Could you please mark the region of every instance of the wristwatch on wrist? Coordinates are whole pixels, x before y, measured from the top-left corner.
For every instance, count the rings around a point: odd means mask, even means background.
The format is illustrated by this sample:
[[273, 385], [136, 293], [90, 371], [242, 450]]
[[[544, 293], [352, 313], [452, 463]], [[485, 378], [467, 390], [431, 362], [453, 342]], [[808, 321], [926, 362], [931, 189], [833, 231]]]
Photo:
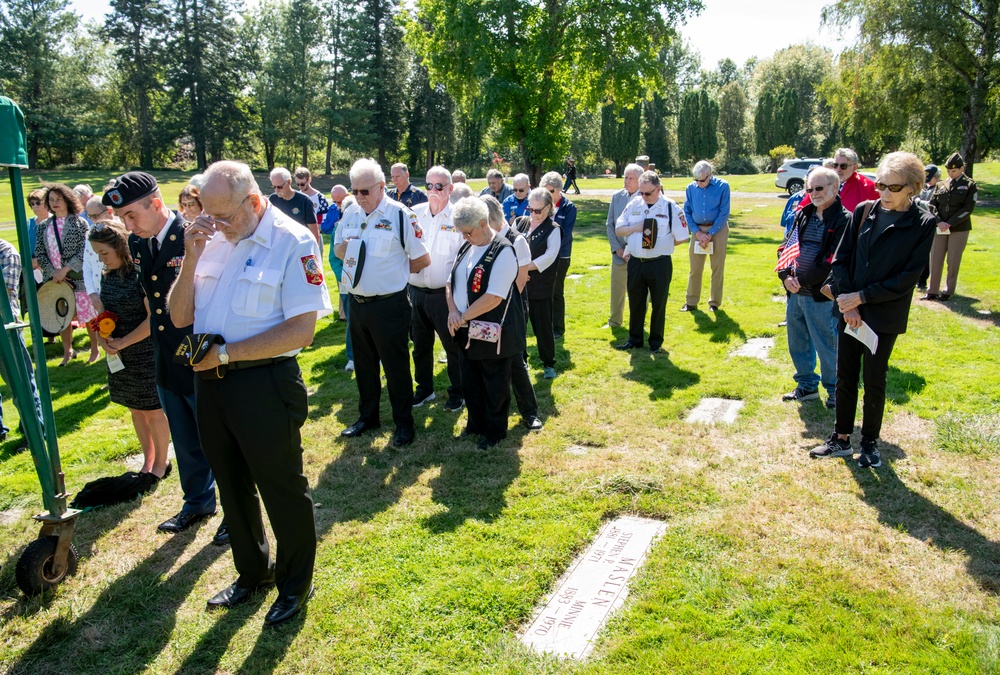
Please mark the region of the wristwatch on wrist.
[[230, 360], [229, 357], [226, 344], [220, 344], [218, 352], [218, 356], [220, 363], [224, 365], [228, 364]]

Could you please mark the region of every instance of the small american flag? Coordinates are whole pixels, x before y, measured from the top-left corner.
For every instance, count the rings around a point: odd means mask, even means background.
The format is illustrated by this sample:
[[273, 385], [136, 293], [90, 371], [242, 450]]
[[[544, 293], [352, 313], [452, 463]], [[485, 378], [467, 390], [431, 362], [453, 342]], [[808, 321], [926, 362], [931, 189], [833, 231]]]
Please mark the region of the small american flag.
[[798, 228], [793, 228], [783, 249], [780, 254], [774, 271], [779, 272], [793, 267], [799, 255], [800, 249], [798, 233]]

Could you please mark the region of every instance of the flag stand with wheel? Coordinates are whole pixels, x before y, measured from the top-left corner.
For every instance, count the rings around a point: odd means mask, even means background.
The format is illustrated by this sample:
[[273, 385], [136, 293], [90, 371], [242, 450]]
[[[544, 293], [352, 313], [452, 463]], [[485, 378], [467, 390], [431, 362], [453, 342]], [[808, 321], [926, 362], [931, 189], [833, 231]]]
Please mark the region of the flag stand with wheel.
[[[72, 539], [79, 510], [68, 508], [64, 474], [62, 470], [53, 413], [35, 283], [30, 262], [33, 252], [29, 250], [27, 223], [20, 170], [27, 168], [26, 131], [22, 113], [16, 104], [5, 96], [0, 96], [0, 167], [7, 167], [13, 203], [29, 324], [14, 316], [8, 296], [4, 292], [0, 305], [0, 317], [3, 323], [0, 354], [6, 369], [40, 484], [45, 511], [33, 517], [42, 524], [39, 537], [25, 548], [16, 565], [16, 582], [26, 595], [33, 596], [53, 587], [76, 572], [77, 556]], [[41, 417], [36, 409], [31, 383], [31, 364], [22, 346], [20, 330], [30, 328]]]

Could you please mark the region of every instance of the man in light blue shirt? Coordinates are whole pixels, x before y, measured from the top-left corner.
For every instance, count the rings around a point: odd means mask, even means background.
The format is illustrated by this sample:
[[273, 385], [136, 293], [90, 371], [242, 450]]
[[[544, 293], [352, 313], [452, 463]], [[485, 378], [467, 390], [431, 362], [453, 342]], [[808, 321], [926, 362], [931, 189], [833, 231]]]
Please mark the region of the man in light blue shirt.
[[530, 189], [530, 184], [529, 177], [525, 174], [521, 173], [514, 176], [512, 180], [513, 189], [513, 193], [500, 203], [507, 223], [512, 225], [515, 218], [526, 215], [528, 206], [528, 193]]
[[722, 301], [724, 270], [729, 229], [728, 220], [730, 213], [730, 188], [727, 182], [713, 176], [713, 167], [708, 161], [702, 160], [695, 164], [692, 173], [694, 181], [687, 186], [684, 207], [684, 213], [691, 236], [689, 248], [690, 270], [685, 302], [680, 311], [695, 310], [700, 298], [705, 257], [709, 257], [712, 271], [709, 304], [711, 311], [717, 311]]

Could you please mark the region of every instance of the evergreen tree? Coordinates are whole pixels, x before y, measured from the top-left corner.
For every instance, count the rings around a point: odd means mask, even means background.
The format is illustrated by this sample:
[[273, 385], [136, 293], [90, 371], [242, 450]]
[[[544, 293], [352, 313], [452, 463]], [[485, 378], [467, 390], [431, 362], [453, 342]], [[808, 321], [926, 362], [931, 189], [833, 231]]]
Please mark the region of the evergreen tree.
[[668, 111], [666, 99], [658, 94], [645, 103], [643, 116], [644, 124], [645, 153], [657, 167], [671, 171], [676, 168], [671, 155], [668, 128]]
[[746, 121], [747, 97], [742, 87], [737, 81], [732, 81], [722, 87], [719, 97], [719, 130], [725, 143], [726, 155], [727, 162], [738, 157], [744, 157], [747, 153], [745, 129]]
[[411, 106], [408, 116], [407, 131], [407, 156], [411, 171], [419, 173], [421, 168], [428, 169], [436, 164], [441, 164], [443, 155], [453, 152], [454, 134], [454, 112], [452, 100], [441, 85], [431, 86], [426, 68], [421, 65], [413, 64], [409, 86]]
[[779, 144], [775, 142], [775, 96], [767, 90], [759, 97], [754, 117], [755, 147], [757, 154], [764, 155]]
[[616, 176], [621, 177], [625, 165], [633, 159], [638, 153], [642, 105], [637, 104], [626, 108], [621, 108], [613, 104], [609, 104], [602, 107], [602, 117], [600, 141], [602, 155], [614, 162]]

